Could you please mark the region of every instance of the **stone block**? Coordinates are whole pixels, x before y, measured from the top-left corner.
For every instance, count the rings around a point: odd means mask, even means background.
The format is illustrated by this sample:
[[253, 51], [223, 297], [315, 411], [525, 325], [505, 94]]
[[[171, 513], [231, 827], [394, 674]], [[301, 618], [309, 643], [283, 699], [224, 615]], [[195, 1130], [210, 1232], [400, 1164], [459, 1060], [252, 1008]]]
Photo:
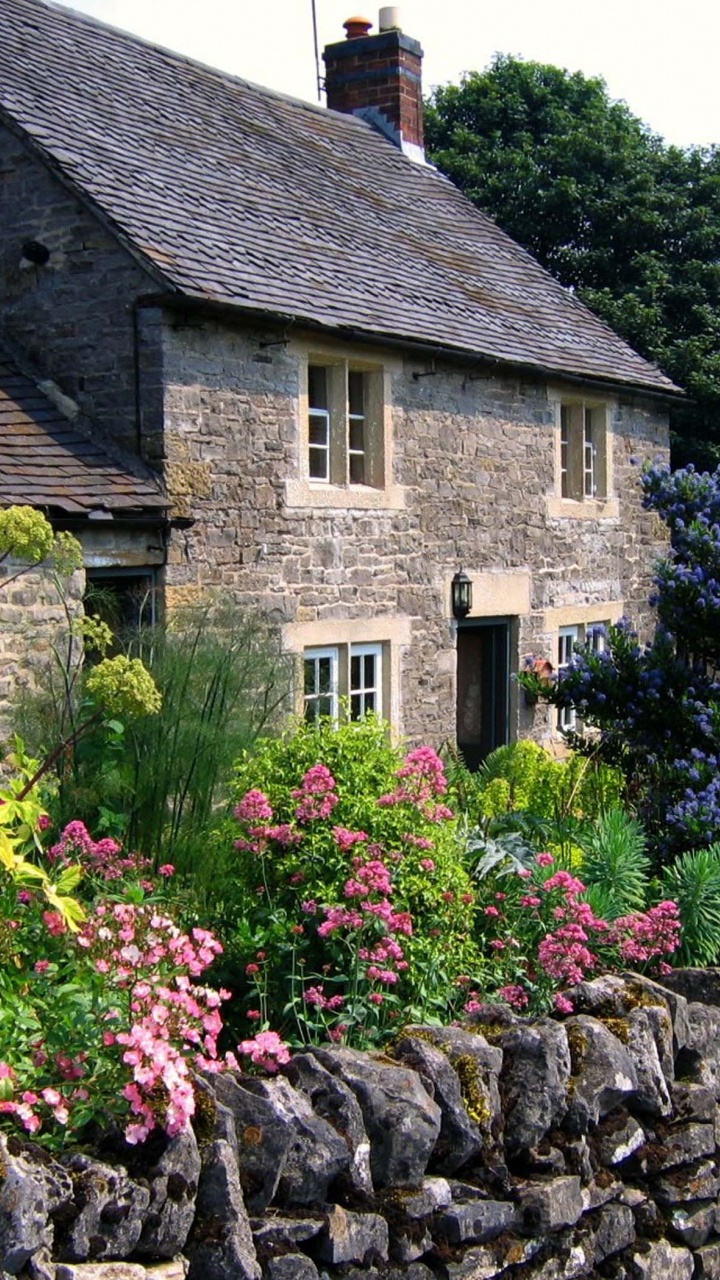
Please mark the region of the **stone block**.
[[649, 1244], [646, 1252], [633, 1254], [633, 1260], [638, 1280], [692, 1280], [694, 1269], [693, 1255], [687, 1248], [674, 1247], [663, 1241], [656, 1241]]
[[312, 1253], [319, 1261], [335, 1266], [353, 1262], [368, 1265], [378, 1262], [387, 1262], [389, 1255], [389, 1231], [385, 1219], [376, 1214], [350, 1212], [335, 1204], [329, 1211], [324, 1231], [313, 1244]]
[[527, 1183], [519, 1190], [519, 1204], [522, 1212], [524, 1230], [529, 1233], [539, 1234], [575, 1224], [583, 1213], [584, 1207], [580, 1181], [578, 1176], [568, 1176], [535, 1183]]
[[435, 1238], [445, 1240], [452, 1245], [468, 1243], [484, 1243], [517, 1226], [522, 1216], [517, 1205], [507, 1201], [485, 1200], [477, 1200], [467, 1203], [455, 1203], [433, 1216], [432, 1231]]

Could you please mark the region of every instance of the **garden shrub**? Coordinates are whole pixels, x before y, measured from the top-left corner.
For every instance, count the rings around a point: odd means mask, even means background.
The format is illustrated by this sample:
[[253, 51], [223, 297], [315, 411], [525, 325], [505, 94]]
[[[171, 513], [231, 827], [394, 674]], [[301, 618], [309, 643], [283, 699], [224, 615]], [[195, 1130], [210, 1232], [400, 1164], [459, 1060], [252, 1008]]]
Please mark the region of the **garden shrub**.
[[235, 783], [237, 829], [225, 835], [236, 844], [225, 865], [225, 912], [235, 915], [232, 949], [240, 969], [230, 983], [250, 1008], [248, 1015], [305, 1042], [325, 1031], [355, 1043], [375, 1042], [398, 1017], [441, 1020], [451, 1010], [456, 976], [476, 963], [471, 928], [474, 895], [458, 838], [456, 818], [445, 803], [446, 783], [441, 762], [429, 747], [418, 748], [405, 758], [389, 741], [386, 726], [370, 717], [359, 723], [303, 725], [280, 739], [263, 741], [240, 765]]
[[564, 989], [598, 973], [632, 969], [667, 972], [669, 959], [679, 947], [680, 925], [677, 903], [667, 899], [643, 911], [630, 912], [611, 921], [598, 916], [586, 898], [586, 882], [558, 865], [550, 852], [538, 853], [528, 867], [499, 863], [478, 887], [476, 922], [478, 947], [485, 960], [477, 983], [472, 975], [465, 975], [466, 1011], [472, 1013], [487, 999], [500, 998], [519, 1010], [537, 1013], [554, 1009], [562, 1014], [573, 1011]]

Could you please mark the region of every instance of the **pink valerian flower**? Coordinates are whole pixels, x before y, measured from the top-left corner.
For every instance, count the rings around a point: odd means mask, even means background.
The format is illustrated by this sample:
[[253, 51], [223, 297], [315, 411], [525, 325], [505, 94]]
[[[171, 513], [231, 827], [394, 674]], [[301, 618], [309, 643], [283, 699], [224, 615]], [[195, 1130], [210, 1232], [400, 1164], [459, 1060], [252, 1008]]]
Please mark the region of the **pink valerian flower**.
[[341, 826], [336, 826], [331, 830], [335, 841], [342, 852], [348, 852], [355, 844], [368, 841], [368, 835], [362, 831], [353, 831]]
[[569, 923], [562, 926], [553, 934], [547, 934], [538, 947], [538, 961], [549, 975], [569, 985], [575, 985], [584, 979], [586, 972], [594, 968], [598, 961], [597, 956], [584, 944], [589, 940], [587, 934], [580, 924]]
[[158, 874], [165, 878], [171, 878], [175, 873], [175, 868], [173, 864], [168, 863], [161, 865], [158, 869]]
[[35, 962], [34, 967], [35, 972], [41, 975], [45, 973], [50, 967], [50, 961], [41, 959]]
[[502, 914], [499, 909], [493, 905], [489, 905], [483, 909], [483, 914], [489, 917], [498, 917]]
[[257, 1034], [254, 1038], [241, 1042], [238, 1046], [239, 1052], [249, 1057], [254, 1064], [260, 1066], [270, 1073], [276, 1073], [279, 1067], [290, 1061], [290, 1053], [286, 1045], [276, 1033], [271, 1031], [265, 1031]]
[[557, 888], [561, 889], [567, 897], [572, 897], [580, 895], [586, 891], [586, 885], [568, 872], [564, 870], [559, 870], [547, 879], [542, 885], [542, 889], [546, 892], [550, 892]]
[[95, 842], [82, 821], [74, 820], [63, 829], [59, 841], [48, 850], [49, 861], [57, 861], [66, 867], [75, 861], [89, 872], [108, 882], [139, 874], [151, 867], [151, 861], [137, 853], [123, 855], [122, 846], [109, 836]]
[[305, 914], [312, 915], [317, 914], [318, 908], [318, 904], [316, 900], [312, 899], [309, 899], [301, 902], [301, 909]]
[[378, 992], [371, 992], [368, 996], [368, 1000], [372, 1003], [377, 1005], [381, 1005], [384, 1001], [385, 998], [383, 994]]
[[520, 902], [521, 906], [530, 908], [534, 908], [540, 905], [542, 901], [541, 898], [535, 895], [529, 894], [521, 897]]
[[243, 797], [235, 808], [234, 815], [239, 821], [250, 823], [264, 822], [273, 819], [273, 810], [266, 795], [258, 789], [251, 789]]
[[553, 855], [548, 852], [540, 852], [535, 857], [535, 861], [538, 866], [545, 867], [553, 865], [555, 860]]
[[358, 911], [350, 910], [340, 906], [336, 907], [323, 908], [326, 918], [324, 922], [318, 927], [318, 935], [322, 937], [330, 936], [334, 932], [342, 928], [358, 929], [362, 927], [363, 917]]
[[327, 998], [324, 993], [324, 987], [321, 983], [320, 985], [308, 987], [304, 994], [304, 1001], [308, 1004], [313, 1005], [324, 1010], [336, 1011], [343, 1007], [345, 1000], [344, 996], [337, 994]]
[[289, 847], [300, 843], [303, 839], [303, 833], [297, 830], [289, 823], [283, 823], [273, 826], [266, 826], [262, 832], [263, 837], [267, 840], [272, 840], [284, 847]]
[[420, 850], [431, 851], [435, 846], [433, 840], [426, 837], [417, 836], [412, 833], [405, 833], [402, 837], [404, 842], [411, 845]]
[[574, 1012], [574, 1004], [563, 994], [559, 992], [555, 994], [553, 1003], [556, 1010], [561, 1013], [570, 1014]]
[[529, 1000], [529, 996], [526, 990], [520, 984], [508, 984], [499, 988], [497, 994], [512, 1007], [521, 1010], [527, 1007]]
[[395, 790], [378, 798], [377, 804], [382, 807], [389, 807], [406, 803], [414, 805], [428, 820], [438, 822], [453, 816], [447, 806], [435, 804], [436, 799], [447, 792], [447, 782], [442, 763], [434, 750], [428, 746], [423, 746], [410, 752], [396, 775], [400, 783]]
[[679, 948], [681, 925], [677, 903], [670, 901], [664, 901], [642, 913], [636, 913], [614, 920], [612, 927], [612, 936], [619, 946], [622, 959], [628, 963], [645, 963], [666, 954], [671, 954]]
[[428, 873], [434, 872], [436, 868], [435, 862], [429, 858], [424, 858], [420, 860], [419, 866], [422, 870]]
[[305, 824], [311, 821], [328, 818], [339, 801], [339, 797], [335, 792], [336, 782], [328, 768], [324, 765], [319, 763], [307, 771], [303, 778], [301, 787], [293, 790], [291, 796], [299, 802], [296, 809], [296, 816], [299, 822]]
[[480, 1012], [482, 1010], [483, 1006], [482, 1002], [477, 999], [477, 992], [473, 992], [464, 1006], [464, 1011], [468, 1014], [472, 1014]]

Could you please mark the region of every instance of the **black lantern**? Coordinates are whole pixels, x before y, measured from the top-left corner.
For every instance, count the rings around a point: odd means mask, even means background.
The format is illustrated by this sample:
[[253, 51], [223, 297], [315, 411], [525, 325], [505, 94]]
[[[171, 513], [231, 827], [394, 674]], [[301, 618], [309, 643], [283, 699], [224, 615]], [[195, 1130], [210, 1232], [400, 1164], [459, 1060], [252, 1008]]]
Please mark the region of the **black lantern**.
[[472, 583], [470, 577], [460, 568], [453, 577], [451, 585], [452, 605], [452, 612], [455, 619], [463, 619], [470, 613], [472, 606]]

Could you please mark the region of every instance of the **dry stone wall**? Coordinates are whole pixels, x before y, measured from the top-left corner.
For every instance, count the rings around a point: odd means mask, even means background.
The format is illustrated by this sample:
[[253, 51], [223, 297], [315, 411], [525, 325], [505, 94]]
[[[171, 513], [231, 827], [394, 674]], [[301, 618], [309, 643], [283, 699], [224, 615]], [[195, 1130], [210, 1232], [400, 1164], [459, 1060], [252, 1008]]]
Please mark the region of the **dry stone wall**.
[[145, 1146], [132, 1148], [110, 1133], [95, 1151], [51, 1157], [17, 1137], [2, 1139], [0, 1159], [0, 1273], [28, 1280], [382, 1280], [571, 1280], [587, 1276], [619, 1280], [717, 1280], [720, 1272], [720, 1006], [692, 999], [699, 987], [714, 999], [720, 981], [678, 972], [672, 990], [631, 974], [583, 983], [570, 993], [576, 1012], [565, 1018], [522, 1019], [501, 1006], [487, 1006], [465, 1027], [406, 1026], [382, 1055], [328, 1045], [298, 1053], [274, 1079], [228, 1074], [197, 1079], [194, 1130], [170, 1140], [153, 1135]]
[[69, 581], [65, 581], [64, 595], [60, 594], [52, 575], [42, 568], [28, 570], [23, 566], [6, 560], [0, 574], [0, 584], [17, 572], [23, 573], [0, 591], [0, 736], [12, 732], [11, 713], [13, 703], [22, 688], [35, 688], [47, 675], [48, 669], [53, 663], [53, 647], [59, 645], [64, 650], [68, 645], [67, 610], [71, 615], [80, 606], [84, 585], [84, 573], [76, 572]]

